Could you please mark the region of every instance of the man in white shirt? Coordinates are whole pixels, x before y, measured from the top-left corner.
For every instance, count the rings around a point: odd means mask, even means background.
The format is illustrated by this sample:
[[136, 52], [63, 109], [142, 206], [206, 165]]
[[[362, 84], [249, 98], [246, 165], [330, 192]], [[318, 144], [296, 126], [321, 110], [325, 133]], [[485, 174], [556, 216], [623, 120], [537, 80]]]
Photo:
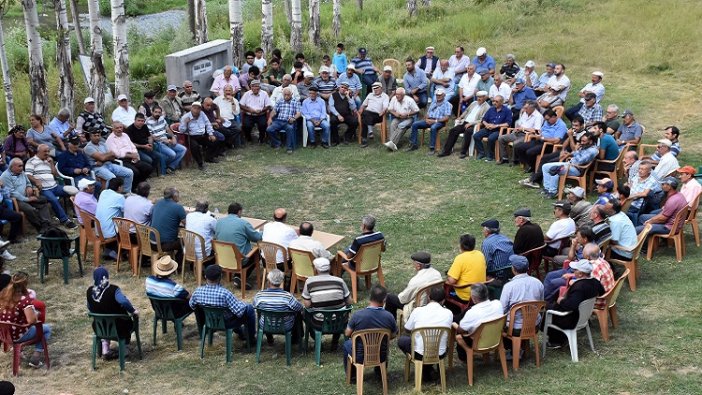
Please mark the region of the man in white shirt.
[[309, 222], [303, 222], [299, 228], [299, 237], [291, 241], [288, 247], [291, 248], [312, 252], [315, 258], [324, 258], [331, 260], [333, 256], [330, 252], [326, 250], [321, 242], [312, 238], [314, 230], [313, 224]]
[[273, 91], [270, 97], [271, 103], [275, 104], [278, 100], [283, 99], [283, 89], [290, 88], [292, 95], [293, 100], [298, 101], [300, 100], [299, 92], [296, 85], [292, 84], [292, 76], [289, 74], [285, 74], [282, 78], [281, 82], [281, 86], [276, 87]]
[[472, 339], [470, 337], [479, 327], [483, 323], [499, 318], [504, 315], [502, 303], [498, 300], [489, 301], [489, 295], [487, 286], [481, 283], [476, 283], [471, 286], [471, 299], [474, 304], [464, 315], [459, 324], [453, 323], [452, 325], [458, 334], [463, 336], [457, 336], [457, 353], [460, 360], [466, 362], [467, 356], [461, 344], [462, 343], [466, 345], [470, 348], [472, 345]]
[[[458, 84], [458, 94], [453, 103], [456, 113], [458, 113], [465, 109], [470, 103], [472, 101], [477, 90], [477, 85], [481, 78], [475, 71], [475, 65], [468, 65], [466, 73], [461, 78]], [[458, 105], [454, 105], [455, 102]]]
[[480, 124], [485, 113], [489, 110], [490, 106], [487, 102], [487, 92], [479, 90], [476, 94], [476, 100], [470, 104], [462, 114], [455, 121], [455, 126], [450, 130], [446, 140], [442, 148], [442, 152], [437, 155], [437, 157], [445, 157], [451, 155], [454, 146], [461, 134], [463, 134], [463, 141], [461, 149], [461, 158], [465, 158], [471, 143], [475, 126]]
[[454, 88], [455, 84], [454, 80], [455, 76], [454, 70], [449, 66], [448, 60], [444, 59], [439, 61], [439, 67], [436, 68], [433, 73], [430, 80], [431, 84], [431, 92], [430, 96], [434, 99], [434, 90], [438, 87], [443, 87], [447, 92], [447, 99], [451, 100], [454, 95]]
[[[285, 223], [288, 214], [284, 208], [277, 208], [274, 212], [273, 221], [264, 225], [262, 240], [268, 242], [276, 243], [288, 249], [290, 242], [298, 238], [298, 236], [294, 229]], [[279, 269], [283, 270], [284, 266], [282, 253], [278, 253], [276, 259]]]
[[398, 294], [388, 293], [385, 305], [385, 309], [395, 316], [398, 309], [403, 309], [403, 315], [407, 320], [414, 307], [414, 300], [417, 293], [420, 289], [434, 282], [438, 282], [442, 281], [441, 273], [431, 266], [431, 254], [421, 251], [411, 255], [411, 258], [415, 272], [415, 274], [409, 281], [405, 289]]
[[209, 211], [209, 205], [207, 201], [198, 201], [196, 204], [195, 211], [186, 215], [185, 224], [185, 229], [198, 234], [204, 238], [205, 242], [204, 247], [197, 242], [196, 243], [196, 256], [201, 259], [213, 255], [212, 242], [214, 238], [217, 220]]
[[470, 58], [464, 55], [464, 48], [460, 46], [455, 48], [455, 55], [452, 55], [449, 59], [449, 67], [455, 72], [454, 81], [456, 84], [462, 77], [466, 73], [467, 67], [470, 63]]
[[125, 129], [134, 123], [135, 117], [137, 113], [135, 109], [131, 106], [129, 106], [127, 95], [121, 94], [117, 98], [118, 102], [118, 106], [112, 113], [111, 118], [113, 122], [119, 122], [124, 125]]
[[562, 101], [565, 102], [571, 85], [569, 78], [565, 74], [565, 66], [562, 64], [556, 64], [553, 76], [549, 80], [547, 84], [547, 88], [550, 88], [557, 92]]
[[524, 103], [518, 120], [516, 122], [515, 127], [511, 133], [506, 133], [498, 137], [499, 153], [497, 164], [502, 164], [510, 162], [507, 156], [507, 147], [509, 142], [513, 142], [513, 147], [524, 141], [527, 134], [538, 134], [544, 121], [543, 115], [538, 111], [536, 102], [527, 99]]
[[660, 139], [658, 142], [657, 151], [661, 159], [660, 160], [653, 171], [652, 174], [659, 182], [672, 172], [676, 170], [680, 167], [676, 156], [672, 153], [671, 148], [673, 143], [668, 139]]
[[503, 97], [505, 101], [509, 101], [512, 93], [512, 88], [507, 83], [503, 81], [503, 78], [499, 73], [494, 76], [494, 84], [489, 88], [488, 96], [491, 101], [494, 97], [499, 95]]
[[400, 87], [395, 91], [395, 95], [390, 101], [388, 110], [392, 116], [392, 120], [390, 126], [390, 139], [384, 144], [390, 151], [397, 151], [397, 147], [405, 132], [411, 128], [415, 116], [419, 113], [419, 108], [416, 103], [412, 98], [405, 95], [405, 89]]
[[576, 228], [574, 220], [570, 217], [571, 205], [568, 201], [562, 200], [553, 203], [554, 209], [554, 215], [557, 219], [549, 228], [544, 237], [545, 241], [548, 245], [544, 252], [544, 255], [551, 256], [560, 255], [559, 249], [562, 241], [558, 240], [575, 234]]

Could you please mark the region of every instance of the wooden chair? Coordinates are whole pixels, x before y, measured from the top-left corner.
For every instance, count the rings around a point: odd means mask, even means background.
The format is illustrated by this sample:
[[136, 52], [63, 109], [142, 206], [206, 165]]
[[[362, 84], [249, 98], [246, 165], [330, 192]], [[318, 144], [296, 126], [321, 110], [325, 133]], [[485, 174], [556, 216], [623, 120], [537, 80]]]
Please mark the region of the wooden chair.
[[[183, 283], [185, 279], [186, 266], [188, 262], [193, 262], [193, 272], [198, 286], [200, 286], [202, 282], [203, 269], [204, 263], [212, 261], [215, 256], [205, 256], [205, 241], [204, 237], [194, 232], [184, 229], [179, 229], [179, 238], [183, 251], [183, 257], [181, 273]], [[201, 253], [198, 257], [197, 251], [198, 245], [200, 249]]]
[[562, 105], [558, 106], [555, 106], [551, 109], [555, 112], [559, 119], [561, 119], [565, 110], [564, 106]]
[[597, 318], [599, 323], [602, 336], [605, 342], [609, 341], [609, 320], [611, 319], [613, 328], [617, 327], [619, 322], [616, 302], [622, 287], [625, 280], [631, 273], [629, 269], [626, 269], [625, 271], [616, 282], [613, 288], [602, 296], [597, 298], [596, 303], [600, 303], [603, 307], [595, 307], [593, 313]]
[[289, 258], [288, 249], [277, 243], [262, 241], [257, 242], [261, 257], [265, 262], [263, 268], [261, 284], [261, 289], [265, 289], [265, 283], [268, 273], [273, 270], [278, 268], [277, 266], [278, 256], [280, 256], [283, 262], [284, 272], [287, 275], [291, 275], [291, 271], [288, 264]]
[[[451, 334], [451, 328], [447, 327], [426, 327], [414, 329], [410, 334], [411, 342], [411, 352], [406, 354], [404, 373], [405, 375], [405, 381], [409, 381], [409, 374], [412, 363], [415, 369], [415, 391], [421, 392], [422, 382], [422, 373], [424, 365], [439, 365], [442, 392], [446, 392], [446, 367], [444, 361], [446, 354], [453, 352], [453, 350], [448, 348], [448, 341]], [[424, 348], [421, 361], [414, 358], [415, 342], [415, 335], [421, 336]], [[442, 341], [447, 342], [447, 347], [443, 358], [440, 354], [440, 348]]]
[[21, 215], [22, 219], [21, 224], [21, 233], [26, 235], [27, 229], [29, 229], [31, 225], [28, 220], [27, 217], [24, 212], [22, 212], [20, 208], [19, 203], [16, 198], [12, 198], [12, 207], [14, 211], [20, 215]]
[[242, 267], [244, 257], [254, 261], [250, 264], [254, 266], [252, 268], [256, 273], [256, 284], [260, 284], [259, 252], [256, 246], [245, 257], [237, 248], [236, 244], [217, 240], [213, 240], [212, 244], [215, 254], [215, 260], [217, 264], [221, 266], [223, 272], [227, 273], [230, 282], [232, 273], [240, 275], [241, 281], [241, 291], [242, 299], [245, 299], [247, 272], [250, 266]]
[[[574, 165], [570, 164], [566, 165], [566, 171], [564, 175], [560, 175], [558, 189], [558, 200], [561, 200], [563, 196], [563, 192], [567, 181], [572, 180], [576, 181], [581, 188], [586, 189], [587, 187], [587, 181], [588, 171], [592, 164], [592, 162], [582, 165]], [[580, 175], [576, 176], [572, 175], [569, 175], [569, 170], [571, 166], [576, 167], [579, 171]]]
[[[69, 261], [72, 256], [76, 255], [78, 263], [80, 277], [83, 277], [83, 270], [78, 237], [74, 236], [66, 238], [60, 237], [51, 237], [37, 236], [37, 240], [41, 243], [38, 253], [38, 258], [40, 263], [39, 268], [40, 283], [44, 283], [44, 275], [48, 273], [49, 264], [49, 260], [61, 260], [63, 264], [63, 274], [64, 284], [68, 284], [69, 268]], [[70, 244], [75, 242], [75, 248], [70, 248]]]
[[566, 316], [573, 313], [572, 311], [566, 312], [551, 310], [546, 310], [544, 329], [543, 327], [544, 338], [542, 342], [542, 356], [544, 359], [548, 341], [548, 330], [553, 329], [564, 333], [568, 339], [571, 354], [572, 362], [578, 362], [577, 331], [585, 329], [589, 340], [590, 346], [594, 353], [595, 350], [589, 325], [589, 319], [592, 313], [596, 298], [591, 298], [580, 303], [578, 308], [579, 314], [579, 319], [574, 329], [563, 329], [552, 323], [553, 316]]
[[[3, 350], [6, 354], [11, 347], [13, 349], [12, 368], [12, 375], [16, 377], [19, 373], [20, 363], [21, 365], [22, 350], [24, 347], [41, 343], [43, 347], [44, 361], [48, 371], [50, 368], [51, 364], [46, 340], [43, 331], [43, 322], [37, 322], [33, 324], [19, 325], [8, 322], [0, 322], [0, 343], [2, 344]], [[22, 342], [14, 341], [12, 335], [12, 329], [18, 327], [30, 328], [28, 327], [35, 326], [36, 334], [32, 339]]]
[[650, 158], [657, 149], [657, 144], [639, 144], [638, 147], [638, 153], [639, 159], [641, 159]]
[[85, 227], [86, 248], [82, 252], [84, 261], [87, 257], [87, 244], [92, 244], [93, 248], [93, 258], [94, 266], [96, 267], [100, 265], [101, 254], [103, 246], [117, 241], [117, 236], [106, 238], [103, 235], [100, 222], [94, 215], [82, 210], [78, 210]]
[[[381, 132], [380, 136], [382, 145], [387, 141], [387, 118], [388, 112], [386, 112], [385, 116], [382, 117], [382, 121], [380, 124]], [[359, 146], [362, 142], [362, 111], [357, 111], [358, 129], [357, 139]]]
[[[374, 242], [363, 244], [359, 249], [356, 255], [350, 260], [343, 251], [338, 251], [337, 256], [338, 261], [342, 263], [342, 269], [349, 273], [351, 278], [353, 299], [355, 304], [357, 301], [358, 276], [365, 276], [366, 289], [370, 288], [371, 273], [377, 273], [379, 283], [383, 286], [385, 285], [381, 264], [381, 254], [385, 249], [385, 244], [384, 240], [379, 240]], [[351, 269], [348, 263], [352, 259], [355, 263], [355, 269]]]
[[630, 248], [626, 248], [622, 246], [618, 246], [619, 250], [627, 251], [632, 253], [632, 258], [629, 260], [623, 260], [611, 258], [607, 258], [607, 261], [611, 264], [619, 264], [625, 266], [630, 273], [628, 279], [629, 286], [631, 291], [636, 291], [637, 285], [637, 280], [639, 276], [639, 272], [638, 261], [642, 247], [647, 238], [652, 226], [651, 224], [647, 224], [637, 237], [637, 241], [636, 245]]
[[[444, 305], [452, 305], [459, 309], [460, 309], [461, 315], [473, 305], [472, 301], [468, 300], [465, 304], [451, 295], [451, 292], [460, 289], [469, 289], [474, 283], [470, 283], [462, 285], [451, 285], [445, 282], [443, 285], [445, 294], [445, 298]], [[482, 283], [488, 285], [492, 283], [495, 279], [491, 279]]]
[[683, 228], [689, 212], [689, 206], [686, 206], [676, 214], [674, 221], [668, 234], [654, 234], [649, 236], [647, 254], [647, 259], [651, 260], [654, 251], [657, 247], [657, 244], [660, 239], [672, 240], [674, 243], [677, 262], [681, 262], [685, 252], [685, 245]]
[[496, 351], [499, 355], [504, 378], [508, 379], [507, 365], [502, 333], [506, 321], [507, 315], [482, 323], [473, 334], [469, 336], [472, 340], [472, 345], [469, 347], [461, 334], [455, 336], [456, 342], [465, 350], [467, 358], [466, 361], [468, 384], [473, 387], [474, 354], [486, 354]]
[[290, 248], [288, 249], [292, 264], [291, 277], [290, 292], [294, 294], [297, 292], [299, 281], [303, 281], [313, 276], [314, 276], [314, 267], [313, 265], [314, 255], [309, 251]]
[[190, 145], [190, 139], [188, 134], [181, 133], [177, 131], [172, 130], [176, 138], [178, 143], [187, 148], [186, 153], [182, 161], [183, 167], [190, 167], [193, 161]]
[[[151, 260], [152, 274], [153, 272], [153, 267], [158, 259], [168, 254], [161, 250], [160, 233], [155, 228], [141, 224], [135, 224], [139, 246], [140, 258], [147, 257]], [[139, 268], [141, 265], [141, 259], [139, 259]]]
[[118, 272], [121, 259], [121, 253], [123, 249], [129, 252], [129, 261], [133, 276], [140, 276], [141, 266], [139, 260], [139, 247], [138, 242], [133, 244], [131, 237], [131, 232], [135, 227], [136, 223], [134, 221], [124, 218], [114, 217], [113, 221], [117, 230], [118, 245], [116, 266]]
[[[364, 369], [371, 367], [380, 367], [383, 389], [383, 394], [387, 395], [388, 389], [387, 369], [390, 352], [390, 346], [389, 342], [391, 335], [390, 329], [367, 329], [354, 332], [351, 337], [352, 351], [348, 358], [346, 366], [346, 384], [351, 384], [351, 367], [354, 366], [356, 370], [356, 377], [357, 395], [363, 395], [363, 389]], [[356, 359], [357, 351], [357, 340], [360, 339], [363, 349], [363, 362], [359, 363]], [[381, 350], [384, 341], [387, 351], [385, 361], [381, 361]]]
[[601, 175], [612, 180], [614, 185], [613, 192], [617, 192], [618, 184], [618, 176], [620, 172], [620, 169], [623, 169], [622, 163], [624, 156], [628, 150], [626, 146], [624, 149], [620, 150], [618, 157], [613, 160], [595, 159], [593, 168], [590, 179], [589, 188], [585, 190], [593, 191], [594, 182], [597, 175]]
[[[527, 301], [515, 304], [510, 308], [509, 317], [509, 326], [503, 334], [504, 338], [512, 341], [512, 352], [513, 358], [512, 363], [514, 372], [519, 369], [520, 359], [520, 354], [522, 343], [526, 341], [526, 346], [525, 350], [528, 350], [529, 340], [533, 341], [536, 361], [536, 366], [540, 367], [539, 343], [538, 336], [537, 321], [546, 305], [544, 301]], [[519, 335], [514, 334], [514, 325], [516, 320], [517, 314], [521, 314], [522, 327]]]
[[[558, 239], [550, 240], [547, 244], [558, 242], [559, 244], [558, 251], [555, 255], [560, 255], [563, 251], [570, 248], [572, 240], [573, 235], [569, 235]], [[554, 262], [554, 257], [543, 255], [542, 258], [544, 266], [544, 273], [548, 273], [550, 270], [550, 264]], [[540, 278], [539, 272], [537, 268], [537, 276]]]
[[403, 84], [403, 80], [402, 76], [404, 75], [404, 64], [399, 61], [399, 60], [391, 58], [383, 59], [383, 67], [388, 65], [392, 67], [393, 76], [396, 80], [399, 85]]
[[[513, 142], [509, 142], [507, 145], [508, 156], [509, 158], [509, 163], [511, 164], [515, 161], [514, 155], [515, 155]], [[515, 132], [516, 128], [500, 127], [498, 138], [503, 135], [512, 134]], [[495, 147], [495, 152], [494, 154], [497, 162], [503, 159], [500, 157], [499, 146], [499, 142], [496, 142]]]
[[530, 275], [535, 272], [537, 278], [541, 279], [540, 268], [543, 256], [543, 250], [546, 248], [547, 244], [543, 244], [543, 245], [524, 252], [518, 255], [524, 256], [528, 259], [529, 263], [529, 267], [528, 272]]
[[[535, 164], [534, 171], [538, 171], [541, 167], [542, 158], [548, 153], [551, 153], [562, 149], [563, 145], [564, 144], [558, 143], [544, 142], [540, 153], [537, 157]], [[530, 141], [532, 137], [537, 135], [529, 135], [525, 137], [525, 142]]]
[[700, 233], [699, 226], [697, 218], [697, 214], [702, 193], [699, 193], [696, 197], [690, 204], [690, 208], [688, 216], [685, 221], [685, 225], [689, 225], [691, 226], [696, 245], [698, 247], [700, 247]]

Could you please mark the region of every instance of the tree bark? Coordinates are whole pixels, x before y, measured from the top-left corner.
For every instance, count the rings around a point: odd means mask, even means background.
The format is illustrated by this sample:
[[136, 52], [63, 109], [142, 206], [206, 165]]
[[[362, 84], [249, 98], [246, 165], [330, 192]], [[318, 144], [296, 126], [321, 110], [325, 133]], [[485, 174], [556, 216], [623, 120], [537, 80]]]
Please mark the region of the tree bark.
[[4, 13], [4, 9], [0, 8], [0, 68], [2, 69], [3, 87], [5, 97], [7, 120], [8, 130], [12, 128], [16, 125], [14, 102], [8, 62], [6, 54], [4, 34], [1, 15]]
[[125, 94], [129, 98], [129, 63], [128, 54], [127, 31], [126, 18], [124, 4], [124, 0], [111, 0], [111, 15], [113, 35], [113, 53], [115, 65], [115, 95]]
[[57, 43], [56, 58], [59, 71], [59, 87], [58, 94], [61, 108], [67, 108], [72, 115], [74, 106], [74, 83], [72, 67], [70, 40], [70, 33], [67, 16], [65, 0], [53, 0], [57, 24]]
[[410, 17], [416, 15], [417, 7], [417, 0], [407, 0], [406, 5], [407, 3], [407, 9]]
[[431, 5], [431, 0], [422, 0], [422, 3], [424, 7], [430, 7]]
[[261, 46], [265, 53], [271, 53], [273, 46], [273, 15], [272, 0], [262, 0], [262, 21], [261, 42]]
[[283, 0], [284, 10], [287, 20], [289, 25], [292, 25], [293, 21], [292, 11], [292, 7], [293, 7], [291, 3], [296, 0]]
[[361, 10], [362, 12], [363, 8], [363, 0], [356, 0], [357, 5], [360, 11]]
[[320, 43], [320, 5], [319, 0], [309, 0], [309, 12], [310, 16], [309, 25], [309, 37], [310, 41], [314, 46], [319, 47]]
[[292, 18], [290, 43], [292, 50], [296, 53], [302, 52], [302, 21], [301, 0], [291, 0], [291, 6]]
[[79, 47], [79, 52], [82, 56], [86, 54], [86, 49], [82, 33], [82, 29], [81, 27], [79, 13], [77, 7], [76, 0], [69, 0], [72, 17], [78, 45]]
[[29, 56], [29, 73], [31, 100], [32, 102], [31, 109], [32, 113], [40, 115], [45, 119], [48, 113], [48, 95], [45, 69], [43, 61], [43, 55], [40, 36], [38, 31], [39, 25], [39, 20], [35, 0], [22, 0], [21, 2], [23, 7]]
[[208, 36], [208, 26], [206, 8], [206, 0], [195, 0], [195, 41], [197, 45], [205, 43], [209, 41]]
[[341, 0], [333, 0], [333, 16], [332, 25], [334, 36], [337, 37], [340, 35], [341, 25]]
[[242, 7], [241, 0], [229, 0], [229, 9], [230, 33], [232, 44], [232, 63], [238, 67], [243, 63], [244, 46], [243, 27]]
[[106, 77], [103, 60], [102, 30], [100, 26], [100, 19], [99, 0], [88, 0], [88, 6], [90, 21], [91, 55], [90, 95], [95, 100], [96, 112], [104, 112], [104, 107]]
[[191, 40], [194, 42], [196, 38], [196, 26], [195, 19], [196, 21], [195, 1], [197, 0], [188, 0], [188, 12], [187, 14], [189, 30], [191, 34]]

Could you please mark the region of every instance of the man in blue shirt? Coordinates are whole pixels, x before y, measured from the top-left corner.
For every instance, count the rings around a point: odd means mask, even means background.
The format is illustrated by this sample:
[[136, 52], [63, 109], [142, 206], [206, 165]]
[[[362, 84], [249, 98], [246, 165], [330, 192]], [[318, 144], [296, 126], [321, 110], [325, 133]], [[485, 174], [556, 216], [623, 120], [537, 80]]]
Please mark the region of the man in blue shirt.
[[428, 82], [426, 75], [423, 71], [416, 69], [414, 60], [410, 57], [405, 60], [406, 70], [407, 70], [403, 77], [405, 92], [414, 99], [420, 109], [425, 108], [428, 100], [427, 92]]
[[493, 57], [489, 55], [484, 47], [479, 47], [476, 52], [476, 57], [470, 62], [476, 66], [476, 72], [480, 73], [481, 70], [485, 70], [494, 75], [495, 69], [496, 64]]
[[526, 100], [536, 100], [536, 96], [532, 88], [525, 85], [525, 80], [521, 78], [517, 78], [515, 81], [515, 85], [512, 91], [512, 94], [509, 101], [510, 101], [513, 121], [511, 126], [514, 126], [514, 122], [519, 118], [520, 112]]
[[[597, 144], [599, 148], [599, 154], [597, 159], [608, 161], [613, 161], [617, 159], [620, 153], [619, 148], [614, 137], [606, 132], [607, 128], [606, 123], [602, 121], [594, 123], [592, 127], [588, 130], [598, 139]], [[597, 166], [599, 170], [610, 171], [614, 170], [616, 163], [605, 163], [599, 162]]]
[[307, 127], [309, 141], [313, 147], [316, 147], [316, 135], [315, 128], [321, 128], [322, 134], [322, 147], [329, 148], [330, 124], [327, 118], [327, 113], [326, 104], [324, 100], [318, 97], [318, 90], [316, 86], [314, 86], [309, 89], [309, 97], [304, 100], [302, 105], [301, 112]]
[[566, 175], [567, 168], [567, 175], [576, 176], [580, 176], [580, 169], [576, 166], [583, 166], [590, 163], [595, 159], [599, 152], [597, 145], [595, 145], [594, 137], [591, 133], [587, 132], [581, 136], [577, 148], [570, 153], [564, 152], [561, 154], [559, 162], [547, 163], [542, 166], [543, 180], [543, 186], [549, 198], [555, 198], [557, 194], [559, 180], [561, 175]]
[[411, 143], [407, 151], [413, 151], [418, 149], [418, 133], [419, 129], [423, 129], [430, 128], [429, 155], [433, 155], [435, 151], [435, 144], [438, 136], [438, 132], [445, 126], [451, 114], [452, 106], [445, 98], [445, 91], [442, 87], [436, 90], [436, 101], [432, 102], [427, 112], [425, 119], [416, 121], [412, 124], [412, 129], [410, 139]]
[[[493, 105], [484, 115], [481, 123], [482, 127], [473, 137], [478, 155], [476, 159], [481, 159], [485, 158], [486, 161], [494, 161], [495, 144], [499, 136], [499, 130], [503, 127], [509, 127], [512, 123], [512, 111], [503, 105], [504, 99], [502, 96], [498, 95], [493, 98]], [[488, 137], [488, 144], [487, 152], [485, 152], [482, 139]]]
[[495, 279], [504, 285], [512, 276], [511, 266], [509, 257], [514, 254], [512, 240], [500, 233], [500, 223], [495, 219], [490, 219], [482, 223], [484, 240], [481, 247], [482, 252], [486, 260], [486, 272], [487, 276]]
[[175, 251], [175, 257], [177, 262], [182, 262], [183, 253], [180, 242], [178, 238], [179, 228], [181, 224], [186, 218], [186, 212], [182, 205], [178, 203], [179, 199], [179, 191], [173, 187], [169, 187], [164, 190], [163, 199], [154, 204], [152, 211], [151, 222], [151, 226], [157, 230], [160, 235], [161, 247], [164, 252]]
[[300, 106], [300, 101], [293, 100], [291, 88], [287, 87], [283, 89], [283, 99], [276, 102], [273, 111], [269, 112], [268, 127], [266, 131], [269, 135], [271, 142], [271, 146], [275, 149], [279, 148], [281, 143], [277, 135], [279, 131], [285, 133], [286, 139], [287, 151], [289, 154], [293, 152], [295, 145], [295, 126], [301, 115]]
[[544, 123], [541, 129], [541, 134], [535, 136], [529, 141], [518, 145], [514, 148], [515, 156], [520, 163], [526, 166], [525, 173], [533, 172], [537, 158], [540, 154], [544, 143], [549, 143], [556, 144], [561, 142], [566, 135], [567, 131], [567, 127], [563, 121], [559, 118], [553, 110], [549, 109], [544, 112]]
[[[253, 255], [249, 256], [252, 251], [251, 242], [257, 242], [262, 240], [262, 233], [255, 230], [251, 224], [241, 217], [243, 209], [240, 203], [236, 203], [229, 204], [227, 216], [218, 220], [215, 229], [215, 240], [222, 241], [235, 244], [241, 253], [245, 257], [242, 266], [246, 268], [249, 273], [258, 261], [258, 252], [255, 250]], [[250, 283], [245, 286], [249, 289]], [[240, 278], [238, 282], [241, 286]], [[235, 283], [237, 282], [237, 276]]]
[[[123, 217], [125, 198], [122, 194], [124, 182], [122, 178], [117, 177], [110, 180], [108, 184], [108, 189], [101, 193], [96, 207], [95, 216], [100, 223], [102, 234], [105, 239], [111, 238], [117, 236], [117, 231], [112, 219], [116, 217]], [[105, 256], [115, 260], [116, 252], [110, 248], [106, 248], [104, 252]]]

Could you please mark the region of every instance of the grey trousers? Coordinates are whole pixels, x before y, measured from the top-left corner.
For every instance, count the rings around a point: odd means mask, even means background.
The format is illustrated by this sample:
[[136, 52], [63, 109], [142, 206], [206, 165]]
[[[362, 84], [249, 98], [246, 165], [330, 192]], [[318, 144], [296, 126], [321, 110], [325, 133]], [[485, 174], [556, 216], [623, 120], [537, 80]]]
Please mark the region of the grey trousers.
[[24, 213], [28, 221], [35, 227], [37, 231], [41, 231], [50, 225], [50, 218], [49, 205], [44, 197], [44, 199], [34, 203], [18, 201], [20, 211]]
[[525, 138], [525, 132], [515, 132], [513, 133], [503, 134], [498, 138], [499, 156], [496, 160], [505, 159], [509, 159], [507, 156], [507, 151], [508, 143], [512, 142], [514, 147], [519, 143], [523, 142]]
[[411, 128], [413, 122], [413, 118], [409, 118], [401, 120], [397, 118], [393, 118], [390, 127], [390, 135], [389, 140], [391, 141], [396, 145], [398, 145], [401, 139], [405, 132]]

